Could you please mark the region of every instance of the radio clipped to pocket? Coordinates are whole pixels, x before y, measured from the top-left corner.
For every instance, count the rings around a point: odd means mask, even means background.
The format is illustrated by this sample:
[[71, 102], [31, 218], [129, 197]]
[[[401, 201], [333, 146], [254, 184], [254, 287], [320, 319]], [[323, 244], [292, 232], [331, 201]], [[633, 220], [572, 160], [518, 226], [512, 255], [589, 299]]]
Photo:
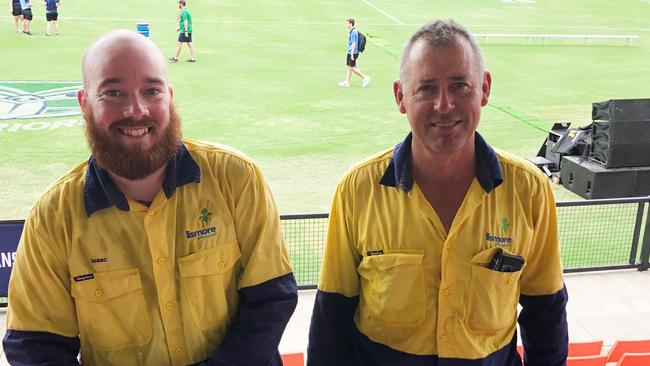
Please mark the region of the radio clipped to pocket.
[[511, 254], [505, 252], [500, 248], [495, 253], [487, 267], [489, 269], [500, 272], [516, 272], [522, 269], [525, 261], [523, 257]]

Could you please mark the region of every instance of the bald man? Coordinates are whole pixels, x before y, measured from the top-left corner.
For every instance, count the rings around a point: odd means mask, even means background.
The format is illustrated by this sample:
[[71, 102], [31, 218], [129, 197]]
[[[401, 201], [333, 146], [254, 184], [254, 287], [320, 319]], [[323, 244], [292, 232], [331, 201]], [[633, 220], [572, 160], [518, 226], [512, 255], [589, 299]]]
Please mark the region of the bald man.
[[25, 365], [129, 365], [282, 365], [276, 346], [297, 302], [297, 290], [282, 238], [276, 206], [258, 167], [245, 155], [226, 146], [181, 139], [180, 120], [172, 104], [173, 90], [167, 79], [165, 57], [150, 40], [133, 32], [121, 30], [105, 34], [86, 50], [83, 60], [83, 89], [77, 93], [85, 121], [85, 131], [92, 156], [54, 183], [33, 207], [26, 220], [10, 282], [7, 331], [2, 345], [9, 363]]

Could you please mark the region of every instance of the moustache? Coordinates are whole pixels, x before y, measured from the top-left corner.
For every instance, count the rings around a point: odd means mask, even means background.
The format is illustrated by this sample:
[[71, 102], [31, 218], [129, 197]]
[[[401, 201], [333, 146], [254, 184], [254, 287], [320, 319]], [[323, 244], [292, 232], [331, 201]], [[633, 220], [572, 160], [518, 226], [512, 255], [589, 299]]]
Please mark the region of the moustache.
[[134, 127], [138, 126], [147, 127], [156, 127], [157, 125], [156, 121], [150, 118], [146, 117], [139, 120], [127, 119], [116, 120], [110, 124], [111, 128], [114, 129], [126, 127]]

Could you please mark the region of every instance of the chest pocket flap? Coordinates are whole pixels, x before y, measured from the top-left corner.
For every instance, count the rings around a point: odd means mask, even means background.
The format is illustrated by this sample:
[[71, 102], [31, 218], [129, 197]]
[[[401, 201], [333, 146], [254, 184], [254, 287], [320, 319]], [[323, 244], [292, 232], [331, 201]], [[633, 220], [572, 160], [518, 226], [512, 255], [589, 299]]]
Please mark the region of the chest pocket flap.
[[109, 350], [127, 347], [140, 346], [148, 343], [152, 336], [148, 313], [139, 271], [136, 267], [129, 269], [93, 273], [93, 278], [77, 282], [72, 278], [71, 292], [76, 301], [77, 312], [81, 336], [87, 338], [97, 348], [103, 350]]
[[142, 286], [138, 269], [134, 268], [131, 269], [93, 273], [93, 279], [78, 282], [74, 282], [71, 290], [72, 296], [89, 302], [101, 302], [118, 297], [133, 291], [142, 289]]
[[467, 328], [477, 333], [495, 334], [500, 331], [508, 331], [516, 325], [517, 308], [519, 293], [519, 281], [522, 271], [510, 272], [500, 272], [485, 267], [499, 248], [491, 248], [476, 254], [471, 260], [471, 275], [469, 293], [466, 310], [466, 317], [465, 321]]
[[241, 253], [236, 241], [207, 249], [178, 259], [179, 270], [181, 277], [207, 276], [228, 273], [241, 256]]
[[424, 253], [385, 253], [383, 254], [364, 257], [360, 264], [358, 269], [361, 279], [361, 295], [359, 309], [360, 315], [373, 323], [381, 323], [399, 326], [411, 326], [419, 324], [424, 320], [425, 308], [424, 276], [422, 264]]
[[229, 318], [235, 313], [238, 300], [237, 293], [237, 267], [241, 254], [237, 241], [228, 242], [178, 259], [178, 264], [181, 280], [181, 292], [189, 309], [195, 324], [201, 330], [213, 332], [226, 326]]

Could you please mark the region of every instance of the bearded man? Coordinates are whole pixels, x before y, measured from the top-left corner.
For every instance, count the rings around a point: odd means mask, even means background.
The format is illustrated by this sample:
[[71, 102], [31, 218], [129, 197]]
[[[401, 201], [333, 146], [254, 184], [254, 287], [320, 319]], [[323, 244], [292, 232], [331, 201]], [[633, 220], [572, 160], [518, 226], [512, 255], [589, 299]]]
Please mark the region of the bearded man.
[[100, 365], [282, 365], [277, 349], [280, 338], [297, 302], [297, 289], [281, 234], [276, 206], [258, 167], [246, 155], [225, 146], [181, 139], [179, 118], [172, 103], [173, 91], [167, 80], [165, 60], [157, 46], [135, 32], [120, 30], [107, 33], [87, 49], [82, 61], [83, 85], [77, 96], [84, 115], [87, 139], [92, 153], [90, 159], [59, 179], [34, 205], [26, 221], [9, 287], [9, 309], [3, 346], [8, 361], [13, 364]]

